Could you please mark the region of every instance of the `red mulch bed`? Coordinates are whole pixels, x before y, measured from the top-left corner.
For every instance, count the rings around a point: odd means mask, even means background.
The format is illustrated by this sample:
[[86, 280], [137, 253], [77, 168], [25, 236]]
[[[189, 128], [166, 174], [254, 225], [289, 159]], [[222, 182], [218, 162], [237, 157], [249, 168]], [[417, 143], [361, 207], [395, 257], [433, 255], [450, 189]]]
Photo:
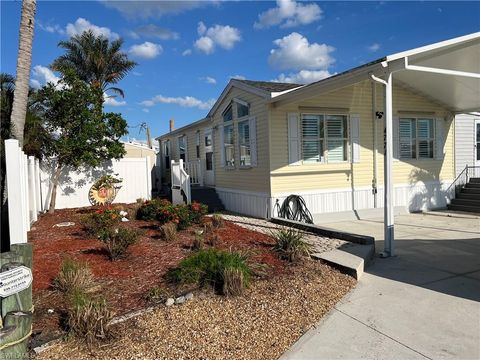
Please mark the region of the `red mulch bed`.
[[[157, 221], [130, 220], [123, 225], [142, 231], [139, 241], [130, 247], [126, 258], [114, 262], [108, 259], [100, 241], [87, 236], [80, 223], [81, 217], [97, 208], [85, 208], [56, 210], [54, 214], [43, 214], [29, 233], [29, 240], [33, 245], [33, 298], [35, 307], [33, 333], [39, 343], [46, 341], [62, 332], [62, 320], [65, 314], [66, 305], [62, 295], [52, 289], [51, 284], [58, 272], [63, 259], [69, 257], [87, 262], [92, 270], [103, 294], [117, 315], [140, 309], [148, 305], [145, 296], [149, 290], [163, 282], [163, 276], [169, 268], [174, 267], [186, 256], [192, 252], [190, 248], [194, 238], [194, 227], [179, 232], [178, 240], [168, 243], [161, 239]], [[217, 231], [219, 241], [216, 247], [225, 249], [248, 250], [256, 262], [268, 265], [268, 274], [274, 276], [285, 271], [286, 263], [278, 259], [272, 250], [274, 240], [267, 235], [243, 228], [226, 221], [225, 227]], [[53, 227], [61, 222], [74, 222], [75, 226], [63, 227]], [[52, 314], [47, 313], [49, 309], [55, 310]], [[118, 205], [126, 209], [130, 205]]]

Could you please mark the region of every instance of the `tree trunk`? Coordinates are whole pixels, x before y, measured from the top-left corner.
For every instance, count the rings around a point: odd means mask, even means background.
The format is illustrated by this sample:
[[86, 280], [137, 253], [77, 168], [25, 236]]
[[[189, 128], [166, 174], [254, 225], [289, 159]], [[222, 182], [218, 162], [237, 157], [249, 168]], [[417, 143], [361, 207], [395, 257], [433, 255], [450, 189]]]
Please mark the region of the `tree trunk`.
[[21, 147], [23, 147], [23, 135], [27, 108], [32, 52], [32, 46], [34, 30], [34, 24], [36, 8], [36, 0], [23, 0], [22, 5], [21, 19], [19, 35], [19, 47], [17, 61], [16, 77], [14, 95], [14, 99], [12, 109], [11, 120], [13, 128], [12, 134], [19, 142]]
[[49, 208], [48, 213], [53, 214], [55, 210], [56, 198], [57, 188], [62, 169], [62, 165], [58, 164], [55, 171], [53, 178], [52, 190], [51, 195]]

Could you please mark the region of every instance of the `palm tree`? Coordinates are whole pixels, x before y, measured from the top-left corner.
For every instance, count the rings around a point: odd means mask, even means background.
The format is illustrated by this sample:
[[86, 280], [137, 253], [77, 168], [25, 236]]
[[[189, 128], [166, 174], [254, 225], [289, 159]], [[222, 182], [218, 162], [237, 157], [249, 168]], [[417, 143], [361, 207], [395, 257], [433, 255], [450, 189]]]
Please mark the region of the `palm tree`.
[[23, 147], [23, 135], [28, 102], [28, 98], [30, 74], [34, 28], [34, 24], [36, 9], [36, 0], [23, 0], [22, 5], [19, 38], [19, 48], [17, 60], [16, 77], [11, 119], [13, 127], [12, 131], [13, 135]]
[[134, 61], [129, 60], [126, 53], [119, 51], [123, 43], [122, 38], [111, 42], [104, 36], [96, 36], [90, 29], [81, 34], [72, 36], [68, 41], [60, 41], [58, 46], [66, 49], [66, 53], [55, 60], [51, 66], [53, 70], [58, 71], [65, 75], [68, 72], [73, 70], [81, 80], [85, 81], [93, 86], [101, 88], [104, 92], [111, 91], [123, 97], [124, 93], [122, 89], [109, 86], [119, 82], [132, 69], [137, 65]]

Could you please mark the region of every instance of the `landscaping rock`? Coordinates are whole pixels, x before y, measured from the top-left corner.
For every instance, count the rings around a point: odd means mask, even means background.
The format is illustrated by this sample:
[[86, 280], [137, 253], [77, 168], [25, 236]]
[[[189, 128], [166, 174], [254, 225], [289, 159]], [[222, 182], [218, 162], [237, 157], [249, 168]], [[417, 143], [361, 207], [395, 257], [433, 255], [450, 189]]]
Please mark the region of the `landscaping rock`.
[[181, 296], [175, 299], [175, 304], [181, 304], [185, 303], [186, 299], [185, 296]]
[[189, 292], [191, 293], [187, 293], [185, 296], [186, 301], [187, 300], [191, 300], [193, 297], [193, 293]]
[[122, 217], [121, 221], [124, 222], [128, 222], [129, 221], [126, 217]]
[[168, 298], [165, 303], [166, 306], [168, 307], [172, 306], [175, 302], [176, 301], [172, 298]]

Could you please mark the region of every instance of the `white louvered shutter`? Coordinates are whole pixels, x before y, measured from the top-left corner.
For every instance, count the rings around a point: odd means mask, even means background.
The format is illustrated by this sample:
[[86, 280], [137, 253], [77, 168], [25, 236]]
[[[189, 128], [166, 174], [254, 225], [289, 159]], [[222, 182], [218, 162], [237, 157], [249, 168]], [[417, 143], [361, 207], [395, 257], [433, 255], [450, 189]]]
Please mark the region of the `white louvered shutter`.
[[249, 119], [249, 126], [250, 146], [250, 159], [252, 168], [257, 166], [257, 149], [256, 128], [256, 119], [257, 118], [253, 117]]
[[356, 114], [352, 114], [350, 117], [350, 141], [351, 145], [352, 155], [351, 159], [353, 163], [359, 163], [360, 161], [360, 115]]
[[[400, 140], [399, 142], [400, 134], [400, 130], [399, 119], [398, 117], [394, 117], [392, 118], [393, 124], [393, 129], [392, 127], [393, 135], [393, 159], [395, 160], [399, 160], [400, 156]], [[385, 143], [385, 137], [386, 135], [384, 133], [384, 145]]]
[[299, 117], [298, 113], [289, 113], [287, 117], [288, 119], [288, 153], [289, 165], [300, 165], [301, 156], [300, 145], [300, 140]]
[[437, 118], [435, 121], [435, 159], [439, 160], [443, 160], [444, 159], [444, 155], [445, 133], [445, 122], [443, 118]]
[[221, 167], [225, 167], [225, 150], [224, 131], [224, 127], [225, 126], [221, 125], [218, 127], [219, 131], [219, 147], [220, 161], [220, 165]]

